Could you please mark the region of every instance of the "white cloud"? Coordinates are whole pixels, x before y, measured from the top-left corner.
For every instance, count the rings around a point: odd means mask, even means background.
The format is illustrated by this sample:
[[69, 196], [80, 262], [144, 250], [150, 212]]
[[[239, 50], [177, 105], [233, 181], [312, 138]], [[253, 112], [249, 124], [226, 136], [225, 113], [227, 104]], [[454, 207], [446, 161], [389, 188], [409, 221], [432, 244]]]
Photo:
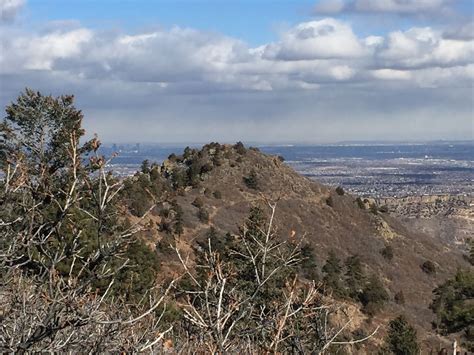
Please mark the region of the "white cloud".
[[306, 60], [326, 58], [352, 58], [364, 55], [364, 48], [357, 37], [353, 32], [350, 26], [344, 23], [331, 18], [327, 18], [322, 20], [301, 23], [282, 35], [281, 42], [267, 45], [264, 51], [263, 56], [268, 59], [289, 60]]
[[93, 36], [92, 30], [84, 29], [77, 29], [72, 31], [62, 32], [58, 31], [39, 36], [10, 37], [6, 36], [1, 39], [3, 46], [4, 54], [0, 56], [0, 70], [5, 72], [21, 70], [52, 70], [57, 60], [62, 59], [73, 58], [82, 54], [82, 46], [91, 40]]
[[347, 80], [353, 77], [355, 73], [353, 69], [346, 65], [341, 65], [343, 66], [333, 66], [330, 70], [331, 75], [337, 80]]
[[370, 36], [364, 39], [364, 44], [369, 47], [377, 47], [383, 44], [384, 42], [384, 38], [380, 36]]
[[407, 68], [466, 65], [472, 62], [474, 57], [474, 41], [470, 40], [466, 41], [454, 39], [444, 39], [441, 33], [430, 28], [413, 28], [405, 32], [397, 31], [389, 34], [382, 48], [377, 52], [377, 57], [382, 61], [383, 65]]
[[14, 20], [20, 10], [21, 10], [25, 3], [25, 0], [0, 0], [0, 18], [1, 22], [10, 22]]

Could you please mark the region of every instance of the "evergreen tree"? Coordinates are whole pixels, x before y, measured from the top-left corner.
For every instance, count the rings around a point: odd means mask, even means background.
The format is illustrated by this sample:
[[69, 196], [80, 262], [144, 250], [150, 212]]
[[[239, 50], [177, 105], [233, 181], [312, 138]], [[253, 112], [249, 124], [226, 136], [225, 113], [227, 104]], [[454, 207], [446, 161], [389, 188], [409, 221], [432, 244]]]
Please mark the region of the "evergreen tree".
[[341, 283], [342, 276], [342, 272], [341, 261], [337, 256], [334, 250], [331, 250], [328, 255], [326, 262], [322, 269], [324, 275], [323, 280], [324, 284], [328, 287], [333, 291], [335, 295], [340, 296], [344, 296], [345, 294], [344, 290]]
[[415, 355], [419, 354], [420, 347], [417, 340], [417, 333], [415, 329], [410, 325], [404, 316], [398, 316], [389, 323], [389, 327], [387, 336], [385, 339], [385, 345], [382, 353], [385, 354], [388, 352], [395, 355]]
[[438, 329], [443, 335], [447, 335], [453, 333], [463, 332], [464, 340], [469, 350], [474, 352], [474, 304], [472, 301], [474, 298], [474, 272], [471, 270], [458, 270], [454, 278], [448, 280], [433, 291], [434, 297], [430, 307], [437, 316], [437, 320], [436, 324]]
[[301, 258], [302, 260], [300, 264], [300, 269], [304, 277], [311, 280], [318, 281], [320, 277], [318, 271], [318, 266], [314, 254], [313, 249], [310, 244], [306, 244], [301, 247]]
[[173, 184], [173, 188], [178, 189], [183, 188], [187, 186], [189, 181], [188, 178], [187, 170], [181, 167], [178, 167], [173, 170], [171, 179]]
[[141, 167], [141, 172], [145, 174], [149, 174], [150, 172], [150, 163], [148, 159], [146, 159], [142, 162]]
[[389, 300], [389, 296], [381, 280], [374, 274], [369, 278], [360, 296], [360, 299], [364, 307], [364, 311], [368, 314], [372, 316], [383, 308], [384, 304]]
[[361, 261], [359, 255], [354, 255], [347, 258], [345, 262], [346, 270], [346, 284], [348, 291], [348, 295], [352, 298], [358, 300], [362, 291], [364, 285], [365, 279], [365, 275]]
[[181, 236], [184, 231], [183, 220], [183, 212], [181, 206], [175, 201], [174, 200], [172, 206], [175, 213], [173, 230], [175, 231], [173, 232], [179, 236]]

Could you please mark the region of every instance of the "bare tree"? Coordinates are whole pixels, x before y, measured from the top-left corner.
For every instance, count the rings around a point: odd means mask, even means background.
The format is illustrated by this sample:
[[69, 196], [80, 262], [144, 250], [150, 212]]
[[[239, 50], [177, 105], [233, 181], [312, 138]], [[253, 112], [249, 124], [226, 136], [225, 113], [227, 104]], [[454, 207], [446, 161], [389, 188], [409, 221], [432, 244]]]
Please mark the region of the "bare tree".
[[192, 347], [206, 350], [212, 353], [222, 353], [238, 351], [253, 353], [269, 352], [276, 353], [284, 352], [321, 353], [325, 351], [331, 346], [338, 346], [365, 341], [375, 333], [365, 338], [351, 341], [341, 341], [337, 338], [345, 331], [352, 321], [347, 315], [344, 305], [325, 295], [320, 285], [299, 279], [298, 275], [291, 269], [301, 261], [300, 248], [302, 240], [293, 243], [280, 240], [275, 232], [274, 223], [276, 204], [267, 201], [270, 215], [266, 224], [261, 224], [251, 218], [241, 230], [241, 234], [227, 251], [215, 251], [209, 238], [207, 248], [197, 260], [196, 264], [191, 267], [190, 256], [184, 256], [176, 246], [175, 249], [187, 276], [190, 286], [183, 290], [184, 295], [178, 298], [186, 319], [191, 326], [190, 335]]

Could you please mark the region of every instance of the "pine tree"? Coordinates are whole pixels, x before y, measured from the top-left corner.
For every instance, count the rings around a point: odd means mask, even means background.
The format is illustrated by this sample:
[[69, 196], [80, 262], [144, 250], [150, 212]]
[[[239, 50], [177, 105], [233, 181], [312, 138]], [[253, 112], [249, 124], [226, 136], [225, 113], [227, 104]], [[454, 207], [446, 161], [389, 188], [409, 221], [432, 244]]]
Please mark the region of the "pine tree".
[[310, 244], [306, 244], [301, 247], [301, 258], [302, 260], [300, 265], [300, 269], [304, 277], [311, 280], [318, 281], [320, 277], [318, 271], [318, 267], [315, 256], [314, 257], [313, 249]]
[[333, 291], [335, 295], [340, 296], [344, 296], [345, 294], [344, 290], [341, 284], [341, 278], [342, 273], [341, 260], [337, 256], [334, 250], [331, 250], [328, 255], [328, 259], [327, 259], [325, 264], [322, 269], [324, 274], [323, 280], [324, 284], [328, 287]]
[[417, 341], [417, 333], [415, 329], [410, 325], [404, 316], [399, 316], [390, 322], [387, 336], [385, 340], [385, 344], [383, 353], [385, 354], [389, 352], [395, 355], [415, 355], [419, 354], [420, 347]]
[[360, 299], [364, 307], [364, 311], [368, 314], [372, 316], [383, 308], [384, 304], [389, 300], [389, 296], [381, 280], [374, 274], [369, 278], [360, 296]]
[[348, 291], [349, 296], [354, 299], [359, 299], [360, 294], [362, 291], [365, 279], [365, 275], [361, 261], [359, 255], [354, 255], [347, 258], [345, 262], [346, 270], [346, 283]]
[[474, 351], [474, 327], [473, 323], [474, 317], [474, 305], [471, 300], [474, 299], [474, 272], [471, 270], [458, 270], [455, 276], [438, 287], [433, 291], [434, 297], [430, 307], [437, 316], [437, 328], [443, 335], [447, 335], [453, 333], [463, 332], [463, 336], [465, 344], [469, 351]]
[[184, 231], [183, 220], [183, 212], [181, 207], [175, 200], [173, 203], [173, 209], [175, 212], [174, 225], [173, 229], [175, 234], [179, 236], [181, 236]]
[[141, 172], [145, 174], [149, 174], [150, 172], [150, 163], [148, 159], [146, 159], [142, 162], [141, 167]]

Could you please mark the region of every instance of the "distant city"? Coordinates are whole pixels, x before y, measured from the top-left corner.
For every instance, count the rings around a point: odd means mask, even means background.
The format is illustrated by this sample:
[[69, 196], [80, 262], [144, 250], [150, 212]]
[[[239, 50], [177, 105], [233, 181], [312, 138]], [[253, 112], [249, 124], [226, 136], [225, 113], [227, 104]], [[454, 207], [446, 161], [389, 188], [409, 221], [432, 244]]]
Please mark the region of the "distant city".
[[[435, 143], [375, 144], [350, 143], [327, 145], [254, 145], [265, 153], [282, 156], [288, 165], [305, 176], [331, 186], [343, 186], [345, 190], [361, 196], [382, 197], [398, 197], [428, 195], [459, 195], [472, 196], [474, 192], [474, 142], [437, 142]], [[138, 144], [112, 144], [101, 146], [102, 154], [108, 155], [117, 154], [110, 165], [111, 170], [121, 176], [132, 176], [139, 168], [142, 161], [146, 159], [159, 164], [172, 153], [179, 154], [186, 145], [157, 145], [136, 143]], [[199, 147], [199, 144], [189, 146]]]

